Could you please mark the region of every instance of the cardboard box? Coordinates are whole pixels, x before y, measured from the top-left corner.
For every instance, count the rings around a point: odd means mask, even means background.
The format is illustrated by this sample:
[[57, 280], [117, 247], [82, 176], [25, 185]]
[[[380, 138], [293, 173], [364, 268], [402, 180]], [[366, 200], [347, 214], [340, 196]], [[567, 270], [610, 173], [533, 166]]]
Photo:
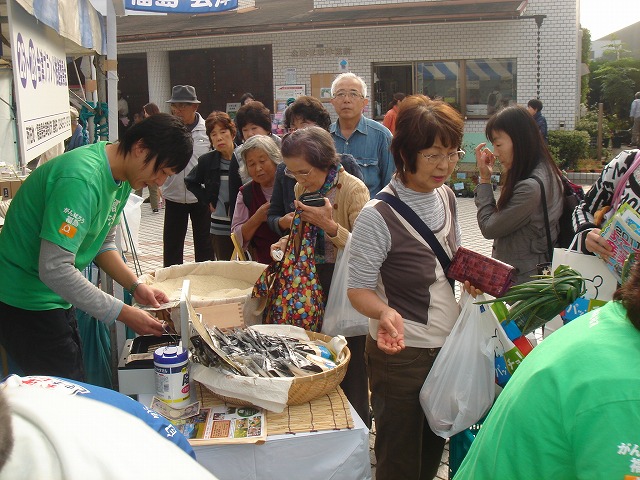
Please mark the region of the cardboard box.
[[10, 180], [7, 180], [0, 178], [0, 200], [8, 200], [12, 198], [12, 185]]
[[13, 198], [16, 194], [18, 190], [21, 186], [25, 178], [14, 178], [0, 177], [0, 200], [7, 200]]
[[194, 308], [195, 312], [202, 316], [202, 323], [208, 326], [212, 326], [214, 325], [221, 329], [237, 327], [244, 327], [242, 311], [242, 305], [239, 303], [227, 303], [223, 304], [219, 304], [202, 307]]

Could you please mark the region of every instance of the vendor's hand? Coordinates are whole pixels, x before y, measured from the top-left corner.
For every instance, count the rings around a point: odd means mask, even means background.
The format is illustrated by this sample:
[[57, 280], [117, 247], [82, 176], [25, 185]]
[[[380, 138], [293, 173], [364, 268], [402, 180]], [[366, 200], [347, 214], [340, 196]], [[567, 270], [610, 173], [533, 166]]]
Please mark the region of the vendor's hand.
[[128, 305], [124, 305], [118, 318], [119, 320], [140, 335], [153, 334], [151, 335], [160, 336], [165, 332], [163, 322], [154, 317], [148, 312]]
[[290, 230], [291, 228], [292, 223], [294, 215], [294, 211], [289, 213], [283, 216], [278, 220], [278, 224], [281, 230], [283, 231]]
[[279, 251], [283, 253], [284, 253], [287, 244], [288, 238], [287, 236], [283, 236], [285, 237], [281, 237], [279, 241], [271, 245], [270, 250], [270, 254], [272, 258], [276, 261], [281, 261], [282, 257], [278, 258], [278, 256], [273, 254], [275, 251]]
[[464, 282], [464, 287], [463, 285], [464, 290], [468, 293], [474, 298], [475, 298], [479, 295], [483, 294], [484, 292], [478, 289], [471, 285], [469, 281], [468, 280]]
[[495, 155], [490, 149], [486, 147], [486, 143], [480, 143], [475, 149], [475, 153], [477, 165], [479, 172], [479, 179], [480, 183], [490, 183], [496, 159]]
[[307, 206], [297, 200], [295, 202], [296, 207], [302, 210], [300, 217], [302, 221], [307, 222], [324, 230], [329, 236], [334, 237], [337, 235], [338, 225], [333, 219], [333, 208], [329, 199], [325, 197], [325, 203], [323, 207], [317, 207]]
[[586, 238], [585, 242], [585, 246], [587, 250], [600, 256], [603, 260], [607, 261], [611, 255], [613, 249], [611, 245], [604, 238], [600, 236], [601, 229], [595, 228], [588, 232]]
[[168, 296], [162, 291], [156, 288], [143, 283], [140, 283], [134, 292], [134, 298], [138, 304], [144, 305], [148, 305], [156, 308], [160, 306], [160, 304], [169, 302]]
[[378, 323], [377, 340], [378, 347], [384, 352], [391, 355], [398, 353], [405, 348], [404, 339], [404, 323], [400, 314], [393, 309], [388, 309], [383, 311]]

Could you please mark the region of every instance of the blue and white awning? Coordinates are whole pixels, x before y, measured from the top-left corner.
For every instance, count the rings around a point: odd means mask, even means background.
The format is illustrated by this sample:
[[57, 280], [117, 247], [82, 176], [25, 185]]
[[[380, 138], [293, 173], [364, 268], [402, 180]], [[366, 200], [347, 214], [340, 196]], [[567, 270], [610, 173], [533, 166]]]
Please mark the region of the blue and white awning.
[[418, 70], [424, 80], [456, 80], [458, 77], [458, 66], [457, 62], [427, 62], [423, 63], [418, 63]]
[[509, 60], [504, 61], [498, 60], [466, 60], [466, 72], [468, 80], [480, 80], [480, 81], [509, 79], [513, 78], [513, 62]]
[[56, 31], [59, 35], [65, 39], [65, 51], [67, 55], [96, 53], [101, 55], [106, 54], [106, 34], [104, 18], [95, 9], [88, 0], [15, 0], [26, 12], [34, 17], [39, 21]]

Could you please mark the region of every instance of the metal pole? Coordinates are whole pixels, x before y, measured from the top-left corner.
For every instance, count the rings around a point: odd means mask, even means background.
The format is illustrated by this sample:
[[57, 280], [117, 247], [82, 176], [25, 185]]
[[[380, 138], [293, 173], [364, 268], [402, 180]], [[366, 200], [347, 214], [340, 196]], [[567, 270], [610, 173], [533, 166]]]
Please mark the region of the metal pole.
[[603, 131], [603, 103], [598, 103], [598, 119], [597, 142], [597, 146], [596, 150], [597, 154], [597, 160], [600, 161], [602, 157], [602, 153]]

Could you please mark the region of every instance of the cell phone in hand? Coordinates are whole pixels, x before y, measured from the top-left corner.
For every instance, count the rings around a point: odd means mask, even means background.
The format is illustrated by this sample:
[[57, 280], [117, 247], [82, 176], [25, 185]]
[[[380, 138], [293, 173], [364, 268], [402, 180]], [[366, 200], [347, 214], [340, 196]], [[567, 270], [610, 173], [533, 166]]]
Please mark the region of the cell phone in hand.
[[300, 196], [299, 201], [305, 205], [315, 207], [320, 207], [325, 205], [325, 197], [319, 193], [315, 192], [310, 193], [305, 193]]

